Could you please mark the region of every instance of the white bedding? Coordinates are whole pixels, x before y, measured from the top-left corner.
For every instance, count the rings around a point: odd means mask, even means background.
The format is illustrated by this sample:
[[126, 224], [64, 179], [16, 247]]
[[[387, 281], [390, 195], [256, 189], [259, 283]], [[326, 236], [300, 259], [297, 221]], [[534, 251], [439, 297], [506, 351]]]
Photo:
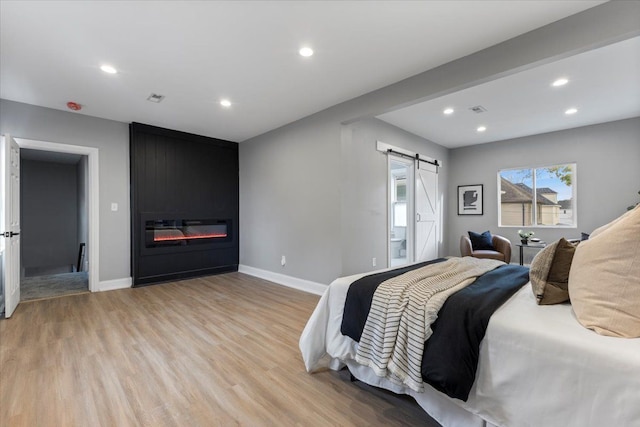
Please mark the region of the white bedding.
[[640, 426], [640, 339], [627, 339], [601, 336], [581, 326], [576, 319], [569, 305], [538, 306], [528, 283], [500, 308], [492, 316], [480, 350], [480, 357], [476, 381], [466, 402], [451, 398], [425, 385], [425, 392], [419, 393], [376, 376], [370, 369], [354, 362], [358, 343], [340, 333], [344, 304], [348, 286], [365, 274], [339, 278], [332, 283], [322, 297], [307, 324], [300, 339], [300, 347], [307, 370], [311, 372], [324, 368], [339, 369], [347, 365], [354, 376], [364, 382], [399, 393], [411, 395], [432, 417], [446, 427], [455, 426], [463, 427], [492, 425], [516, 427], [562, 426], [573, 427]]

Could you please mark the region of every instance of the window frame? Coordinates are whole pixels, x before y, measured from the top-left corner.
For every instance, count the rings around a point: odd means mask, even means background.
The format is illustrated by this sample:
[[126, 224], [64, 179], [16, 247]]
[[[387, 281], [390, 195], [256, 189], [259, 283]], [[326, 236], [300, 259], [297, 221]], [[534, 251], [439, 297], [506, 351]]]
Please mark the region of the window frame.
[[[577, 192], [577, 162], [572, 161], [570, 162], [564, 162], [548, 165], [530, 166], [514, 167], [499, 169], [497, 173], [497, 191], [498, 227], [511, 228], [534, 228], [551, 229], [555, 228], [560, 229], [578, 229]], [[545, 169], [563, 166], [571, 166], [572, 172], [571, 198], [572, 202], [571, 206], [573, 218], [573, 223], [569, 225], [556, 224], [552, 225], [538, 224], [537, 199], [536, 171], [540, 169]], [[503, 224], [502, 219], [502, 204], [501, 181], [501, 174], [506, 171], [521, 170], [527, 170], [531, 170], [533, 195], [532, 196], [532, 212], [531, 225], [513, 225]]]

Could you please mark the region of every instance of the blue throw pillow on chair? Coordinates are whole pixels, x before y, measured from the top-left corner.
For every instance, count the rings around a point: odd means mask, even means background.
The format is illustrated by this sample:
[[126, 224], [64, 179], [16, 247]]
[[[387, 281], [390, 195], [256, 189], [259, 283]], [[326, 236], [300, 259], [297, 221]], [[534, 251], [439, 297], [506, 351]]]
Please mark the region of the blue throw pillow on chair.
[[476, 233], [468, 230], [469, 237], [471, 241], [473, 251], [474, 250], [496, 250], [492, 243], [492, 236], [489, 230], [482, 233]]

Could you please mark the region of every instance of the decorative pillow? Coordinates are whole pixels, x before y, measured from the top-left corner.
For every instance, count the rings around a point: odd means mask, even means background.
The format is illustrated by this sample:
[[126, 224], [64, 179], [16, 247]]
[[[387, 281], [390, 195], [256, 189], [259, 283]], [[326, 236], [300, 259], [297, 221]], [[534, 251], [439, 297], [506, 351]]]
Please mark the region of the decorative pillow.
[[470, 231], [468, 231], [469, 236], [471, 241], [473, 251], [474, 250], [496, 250], [492, 243], [492, 236], [489, 230], [482, 233], [477, 233]]
[[586, 241], [580, 243], [576, 250], [569, 277], [569, 288], [573, 308], [577, 318], [582, 325], [602, 335], [632, 338], [640, 338], [640, 205], [606, 226], [601, 227]]
[[538, 304], [542, 305], [563, 303], [569, 300], [568, 283], [569, 274], [576, 246], [562, 237], [560, 240], [549, 245], [540, 251], [533, 259], [530, 269], [530, 280], [532, 284], [532, 288]]
[[579, 240], [583, 241], [588, 240], [590, 236], [590, 234], [582, 232], [581, 233], [581, 239]]
[[568, 283], [570, 270], [577, 245], [569, 242], [565, 238], [561, 238], [558, 242], [557, 246], [547, 280], [552, 285], [561, 287], [568, 292]]

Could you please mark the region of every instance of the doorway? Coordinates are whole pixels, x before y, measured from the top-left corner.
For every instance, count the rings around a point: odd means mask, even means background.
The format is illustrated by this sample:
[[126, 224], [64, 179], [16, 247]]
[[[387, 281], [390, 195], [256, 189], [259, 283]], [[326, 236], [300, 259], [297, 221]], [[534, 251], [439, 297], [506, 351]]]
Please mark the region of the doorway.
[[20, 286], [21, 301], [35, 300], [84, 292], [88, 292], [88, 283], [87, 262], [84, 249], [88, 238], [88, 225], [87, 206], [88, 156], [84, 155], [20, 148], [21, 175], [20, 184], [21, 224], [21, 275]]
[[98, 148], [92, 147], [66, 144], [20, 138], [14, 138], [21, 148], [46, 151], [54, 153], [60, 153], [75, 154], [87, 157], [87, 162], [87, 216], [88, 220], [87, 227], [87, 239], [85, 251], [86, 269], [88, 273], [89, 285], [89, 291], [93, 292], [98, 290], [99, 276], [99, 227], [100, 223], [99, 218], [99, 152]]
[[[99, 270], [99, 149], [92, 147], [55, 143], [46, 141], [32, 140], [21, 138], [14, 138], [20, 150], [24, 149], [37, 150], [45, 152], [63, 154], [72, 154], [83, 156], [86, 160], [86, 243], [81, 264], [82, 269], [86, 271], [89, 292], [98, 290]], [[5, 288], [15, 286], [8, 282], [8, 273], [5, 269], [2, 273]], [[21, 300], [18, 292], [17, 299], [10, 309], [6, 311], [5, 316], [10, 317], [16, 304]], [[17, 269], [21, 272], [12, 281], [20, 282], [20, 277], [24, 277], [22, 273], [24, 269], [20, 264]], [[5, 303], [8, 296], [5, 291]], [[8, 171], [2, 170], [3, 176]], [[3, 206], [8, 206], [4, 200]], [[76, 269], [78, 264], [76, 258]], [[10, 307], [5, 304], [5, 308]]]
[[389, 169], [389, 216], [389, 259], [388, 264], [390, 268], [413, 262], [414, 234], [413, 212], [414, 208], [414, 197], [413, 160], [389, 155], [388, 159]]
[[438, 188], [438, 173], [439, 165], [437, 161], [425, 160], [424, 156], [417, 155], [379, 142], [379, 150], [388, 153], [388, 267], [395, 267], [415, 262], [434, 259], [438, 257], [438, 247], [440, 239], [441, 205]]

